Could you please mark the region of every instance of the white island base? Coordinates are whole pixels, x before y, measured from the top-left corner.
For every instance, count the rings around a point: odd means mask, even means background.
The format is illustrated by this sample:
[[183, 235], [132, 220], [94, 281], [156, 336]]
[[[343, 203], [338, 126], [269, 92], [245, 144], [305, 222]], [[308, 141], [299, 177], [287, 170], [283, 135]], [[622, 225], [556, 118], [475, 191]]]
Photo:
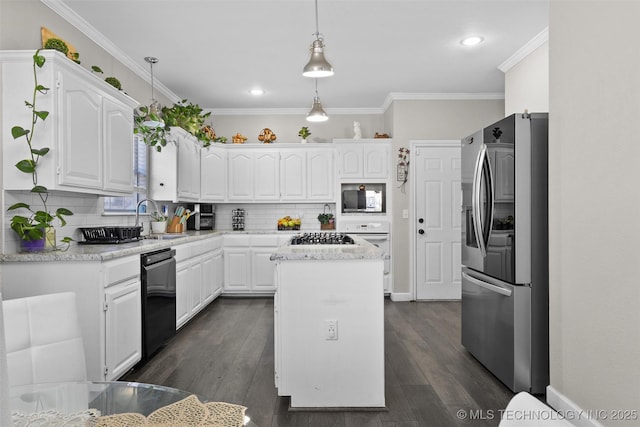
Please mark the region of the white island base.
[[290, 409], [345, 408], [385, 408], [384, 379], [384, 326], [383, 259], [298, 259], [285, 257], [277, 260], [276, 275], [277, 289], [274, 301], [275, 319], [275, 381], [279, 396], [290, 396]]

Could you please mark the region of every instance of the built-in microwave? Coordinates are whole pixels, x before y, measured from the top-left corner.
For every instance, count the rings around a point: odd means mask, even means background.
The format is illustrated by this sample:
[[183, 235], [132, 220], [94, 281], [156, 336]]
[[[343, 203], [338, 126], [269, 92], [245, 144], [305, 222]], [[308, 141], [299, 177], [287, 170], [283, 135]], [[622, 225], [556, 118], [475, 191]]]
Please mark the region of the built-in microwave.
[[342, 212], [345, 213], [355, 212], [374, 213], [381, 213], [385, 212], [384, 190], [379, 189], [342, 189]]

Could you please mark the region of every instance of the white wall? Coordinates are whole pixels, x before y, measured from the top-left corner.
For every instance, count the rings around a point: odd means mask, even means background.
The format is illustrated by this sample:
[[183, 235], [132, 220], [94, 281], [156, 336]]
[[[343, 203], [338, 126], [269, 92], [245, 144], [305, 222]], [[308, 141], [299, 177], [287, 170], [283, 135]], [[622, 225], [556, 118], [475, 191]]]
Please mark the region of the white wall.
[[549, 112], [549, 47], [548, 42], [545, 42], [526, 57], [505, 72], [505, 117], [515, 113], [520, 113], [527, 109], [530, 112]]
[[[402, 209], [409, 209], [409, 188], [404, 194], [399, 190], [399, 183], [395, 179], [395, 166], [399, 147], [409, 148], [409, 140], [458, 140], [502, 118], [504, 110], [504, 100], [426, 100], [422, 101], [394, 101], [391, 113], [385, 114], [385, 123], [392, 123], [393, 133], [392, 161], [392, 198], [393, 202], [392, 213], [393, 217], [392, 232], [392, 256], [394, 281], [393, 293], [410, 293], [409, 270], [409, 260], [412, 253], [409, 242], [409, 219], [402, 219]], [[409, 176], [412, 177], [410, 164]]]
[[[617, 410], [640, 410], [640, 281], [637, 276], [640, 259], [640, 190], [640, 58], [637, 42], [640, 37], [640, 2], [618, 1], [591, 1], [587, 2], [551, 1], [549, 49], [550, 87], [550, 190], [550, 318], [551, 388], [584, 409]], [[639, 419], [616, 423], [610, 418], [600, 423], [612, 426], [640, 425]]]

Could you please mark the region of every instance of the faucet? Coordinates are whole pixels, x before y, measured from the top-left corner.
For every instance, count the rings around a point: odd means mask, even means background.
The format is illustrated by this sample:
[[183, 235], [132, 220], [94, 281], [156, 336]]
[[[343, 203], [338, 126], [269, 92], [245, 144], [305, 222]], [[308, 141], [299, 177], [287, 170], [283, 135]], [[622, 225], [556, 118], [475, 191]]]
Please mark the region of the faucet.
[[[134, 227], [138, 227], [139, 215], [139, 208], [142, 203], [146, 201], [151, 203], [154, 207], [156, 212], [160, 213], [161, 212], [157, 205], [153, 200], [149, 199], [144, 199], [140, 201], [139, 201], [136, 207], [136, 213], [135, 218]], [[144, 230], [143, 225], [142, 226], [141, 231]]]

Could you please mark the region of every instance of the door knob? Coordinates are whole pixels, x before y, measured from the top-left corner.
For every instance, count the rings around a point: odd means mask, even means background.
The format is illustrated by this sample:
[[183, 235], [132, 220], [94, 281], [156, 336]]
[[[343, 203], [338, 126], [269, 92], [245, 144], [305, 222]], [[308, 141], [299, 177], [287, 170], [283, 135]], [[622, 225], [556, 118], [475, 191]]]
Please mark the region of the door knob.
[[419, 229], [418, 232], [421, 236], [422, 235], [426, 232], [422, 229]]
[[423, 218], [419, 218], [418, 221], [420, 224], [424, 223], [424, 219]]

